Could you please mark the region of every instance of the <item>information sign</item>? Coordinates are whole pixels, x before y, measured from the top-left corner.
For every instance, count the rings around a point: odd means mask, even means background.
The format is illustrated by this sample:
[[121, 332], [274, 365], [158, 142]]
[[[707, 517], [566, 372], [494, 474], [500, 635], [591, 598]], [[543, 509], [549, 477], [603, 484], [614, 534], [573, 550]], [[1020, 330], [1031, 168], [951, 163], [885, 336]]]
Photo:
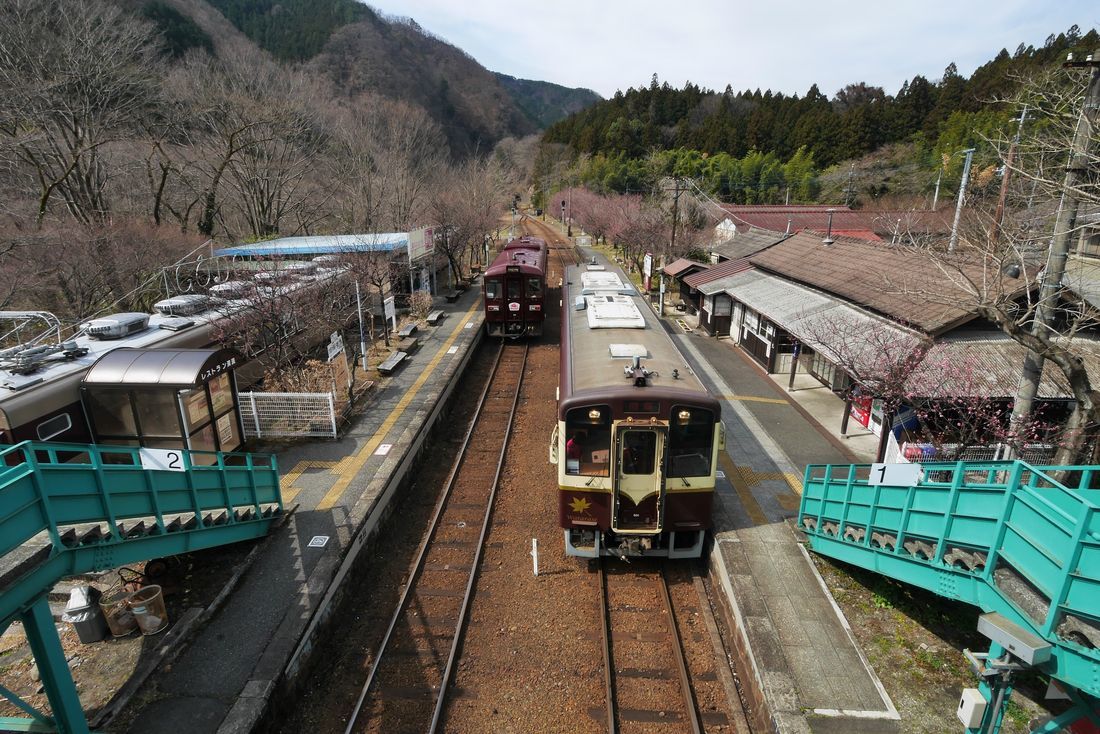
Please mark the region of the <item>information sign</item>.
[[900, 487], [908, 487], [915, 486], [921, 480], [922, 472], [922, 465], [915, 463], [873, 463], [868, 481], [869, 486], [882, 485]]
[[142, 448], [139, 451], [142, 468], [148, 471], [176, 471], [181, 472], [186, 471], [183, 459], [183, 451], [175, 449], [164, 449]]

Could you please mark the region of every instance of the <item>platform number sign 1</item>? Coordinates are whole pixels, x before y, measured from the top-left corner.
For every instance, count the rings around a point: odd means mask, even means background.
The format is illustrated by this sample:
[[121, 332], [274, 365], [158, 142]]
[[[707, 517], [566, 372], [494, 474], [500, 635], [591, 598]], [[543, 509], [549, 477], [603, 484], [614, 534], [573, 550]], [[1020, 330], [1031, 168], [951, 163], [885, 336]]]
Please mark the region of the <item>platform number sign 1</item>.
[[881, 485], [901, 487], [909, 487], [914, 486], [920, 482], [922, 474], [922, 468], [920, 464], [914, 463], [873, 463], [868, 480], [868, 485]]
[[139, 452], [142, 468], [148, 471], [186, 471], [182, 451], [173, 449], [161, 449], [141, 448]]

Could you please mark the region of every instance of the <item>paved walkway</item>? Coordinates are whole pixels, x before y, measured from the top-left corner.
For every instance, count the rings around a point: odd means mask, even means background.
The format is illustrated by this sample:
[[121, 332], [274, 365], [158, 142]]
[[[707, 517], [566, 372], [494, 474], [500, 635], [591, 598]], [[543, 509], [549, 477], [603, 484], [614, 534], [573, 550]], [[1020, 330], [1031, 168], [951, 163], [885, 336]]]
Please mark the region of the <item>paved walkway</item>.
[[851, 463], [852, 457], [805, 414], [783, 397], [783, 392], [729, 341], [677, 332], [673, 337], [712, 393], [721, 397], [727, 434], [726, 451], [721, 457], [715, 524], [715, 546], [711, 557], [712, 573], [723, 586], [741, 632], [747, 660], [776, 727], [785, 734], [840, 732], [898, 732], [897, 712], [851, 635], [849, 628], [799, 542], [788, 520], [797, 514], [803, 469], [807, 463]]
[[383, 510], [399, 482], [482, 332], [477, 289], [472, 289], [456, 303], [443, 308], [449, 314], [436, 326], [418, 330], [420, 345], [408, 365], [378, 387], [372, 403], [349, 433], [334, 441], [298, 444], [278, 454], [285, 502], [299, 505], [292, 517], [268, 539], [267, 546], [224, 605], [171, 666], [156, 673], [144, 688], [155, 695], [147, 704], [140, 696], [131, 704], [135, 717], [128, 731], [137, 734], [208, 734], [249, 731], [285, 668], [294, 668], [308, 650], [318, 608], [327, 607], [325, 593], [333, 579], [345, 572], [341, 565], [361, 547], [365, 538], [384, 514]]

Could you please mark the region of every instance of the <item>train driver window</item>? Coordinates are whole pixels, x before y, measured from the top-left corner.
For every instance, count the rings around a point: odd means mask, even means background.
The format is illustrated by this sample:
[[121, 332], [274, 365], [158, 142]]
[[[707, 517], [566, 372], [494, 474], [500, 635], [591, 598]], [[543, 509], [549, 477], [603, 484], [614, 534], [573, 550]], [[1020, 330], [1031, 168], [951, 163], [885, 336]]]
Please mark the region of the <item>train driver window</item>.
[[527, 293], [528, 297], [537, 297], [540, 295], [541, 287], [541, 279], [537, 277], [531, 277], [527, 279]]
[[488, 299], [497, 299], [501, 297], [501, 280], [493, 279], [486, 280], [484, 285], [485, 289], [485, 297]]
[[710, 475], [715, 426], [713, 413], [708, 410], [683, 406], [673, 406], [669, 431], [668, 450], [669, 463], [667, 473], [668, 477], [697, 477]]
[[519, 299], [521, 295], [522, 282], [517, 278], [511, 278], [506, 281], [507, 289], [507, 299]]
[[566, 475], [599, 476], [606, 477], [610, 475], [611, 430], [610, 411], [609, 406], [588, 406], [570, 410], [566, 415], [565, 436]]

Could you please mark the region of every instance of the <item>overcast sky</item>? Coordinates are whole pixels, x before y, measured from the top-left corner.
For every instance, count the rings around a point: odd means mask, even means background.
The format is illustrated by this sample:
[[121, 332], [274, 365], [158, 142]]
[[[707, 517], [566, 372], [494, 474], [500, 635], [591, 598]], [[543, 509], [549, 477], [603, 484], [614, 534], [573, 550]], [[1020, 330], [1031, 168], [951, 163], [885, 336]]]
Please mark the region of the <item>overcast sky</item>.
[[388, 15], [409, 16], [427, 30], [466, 51], [488, 69], [518, 77], [592, 89], [608, 98], [618, 89], [647, 85], [653, 73], [678, 88], [687, 80], [714, 90], [756, 88], [802, 94], [815, 82], [830, 97], [847, 83], [865, 81], [894, 94], [905, 80], [919, 73], [935, 82], [951, 60], [965, 76], [1005, 47], [1012, 53], [1021, 41], [1040, 47], [1049, 34], [1063, 32], [1076, 22], [1084, 32], [1100, 24], [1100, 4], [1093, 0], [859, 0], [826, 2], [810, 0], [678, 0], [658, 3], [647, 0], [556, 0], [537, 4], [498, 0], [368, 0], [368, 4]]

